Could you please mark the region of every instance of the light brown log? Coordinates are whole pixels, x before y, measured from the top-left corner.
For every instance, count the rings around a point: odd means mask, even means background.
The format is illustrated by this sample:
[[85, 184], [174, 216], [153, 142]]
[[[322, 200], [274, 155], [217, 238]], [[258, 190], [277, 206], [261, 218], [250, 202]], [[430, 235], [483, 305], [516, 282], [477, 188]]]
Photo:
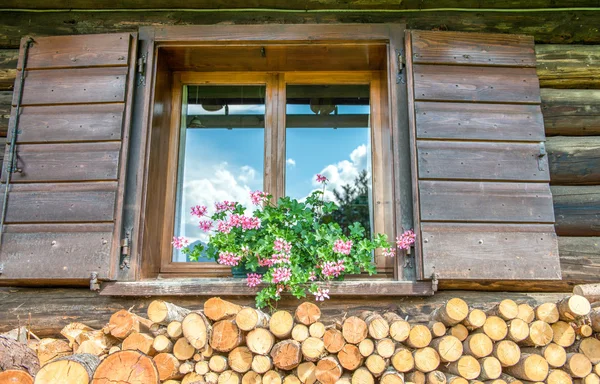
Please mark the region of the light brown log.
[[325, 332], [325, 325], [321, 322], [315, 322], [309, 326], [309, 333], [311, 337], [322, 338]]
[[387, 337], [389, 334], [389, 325], [388, 321], [384, 319], [381, 315], [375, 312], [369, 311], [365, 311], [361, 313], [360, 318], [364, 320], [367, 325], [368, 333], [371, 338], [378, 340]]
[[156, 365], [159, 375], [160, 380], [178, 379], [182, 377], [179, 371], [180, 361], [173, 355], [169, 353], [160, 353], [153, 357], [154, 362]]
[[[215, 350], [221, 352], [229, 352], [242, 343], [242, 333], [233, 320], [226, 319], [215, 322], [212, 327], [212, 331], [209, 344]], [[184, 332], [185, 334], [185, 327]]]
[[166, 336], [164, 335], [159, 335], [155, 337], [152, 345], [154, 349], [157, 353], [171, 353], [173, 350], [174, 343]]
[[480, 383], [484, 384], [507, 384], [504, 380], [500, 379], [496, 379], [494, 380], [487, 380]]
[[472, 309], [468, 315], [465, 319], [462, 324], [469, 330], [474, 330], [482, 327], [485, 323], [487, 316], [485, 312], [479, 309]]
[[535, 315], [536, 319], [550, 324], [554, 323], [559, 320], [559, 314], [558, 309], [556, 304], [548, 302], [542, 304], [535, 308]]
[[463, 349], [465, 354], [472, 356], [476, 358], [482, 358], [488, 356], [492, 353], [493, 349], [493, 342], [486, 334], [482, 333], [474, 333], [467, 337], [467, 338], [463, 343]]
[[506, 321], [512, 320], [518, 316], [518, 306], [513, 300], [509, 299], [505, 299], [488, 311], [487, 312], [487, 316], [496, 316]]
[[342, 328], [342, 333], [346, 342], [353, 344], [357, 344], [366, 338], [368, 333], [368, 329], [365, 321], [355, 316], [351, 316], [346, 319], [343, 323]]
[[508, 327], [505, 321], [501, 317], [491, 315], [487, 317], [487, 318], [481, 330], [493, 341], [503, 340], [506, 336], [508, 332]]
[[415, 364], [415, 368], [420, 371], [426, 373], [430, 372], [438, 368], [440, 364], [440, 359], [438, 353], [433, 348], [429, 347], [418, 349], [413, 352], [413, 356]]
[[282, 384], [283, 380], [283, 379], [280, 373], [274, 370], [270, 370], [264, 374], [262, 380], [262, 384]]
[[567, 322], [572, 321], [584, 316], [588, 315], [591, 309], [590, 302], [583, 296], [577, 295], [573, 295], [558, 302], [557, 305], [560, 319]]
[[156, 365], [152, 359], [138, 351], [132, 351], [130, 350], [117, 352], [106, 357], [95, 370], [92, 384], [112, 384], [116, 383], [139, 384], [159, 384], [159, 374]]
[[[167, 380], [162, 382], [162, 384], [182, 384], [183, 382], [183, 378], [180, 382], [180, 380]], [[191, 383], [187, 383], [185, 384], [189, 384]], [[192, 383], [195, 384], [197, 383]]]
[[306, 325], [302, 324], [296, 324], [292, 329], [291, 336], [293, 339], [299, 342], [303, 342], [307, 338], [310, 336], [309, 329]]
[[[239, 384], [241, 380], [241, 378], [239, 374], [231, 370], [228, 370], [224, 372], [220, 374], [219, 374], [217, 382], [219, 384]], [[263, 378], [263, 384], [264, 382], [264, 376]]]
[[426, 383], [429, 384], [446, 384], [447, 380], [446, 376], [443, 372], [436, 370], [435, 371], [429, 372], [426, 376]]
[[149, 333], [153, 335], [155, 337], [161, 335], [168, 337], [167, 330], [167, 326], [165, 325], [160, 324], [156, 323], [154, 323], [150, 326], [149, 331]]
[[332, 356], [328, 356], [321, 359], [316, 365], [315, 375], [317, 379], [320, 383], [327, 384], [335, 384], [342, 375], [343, 371], [342, 367], [336, 357]]
[[[325, 332], [323, 336], [323, 340], [326, 350], [331, 353], [336, 353], [340, 351], [343, 347], [345, 345], [345, 341], [342, 332], [334, 327], [329, 327]], [[294, 331], [291, 335], [293, 336]]]
[[586, 338], [581, 340], [578, 347], [578, 351], [583, 354], [589, 359], [590, 359], [591, 363], [595, 365], [600, 363], [600, 339], [589, 337], [591, 338]]
[[410, 331], [409, 336], [405, 342], [409, 346], [415, 348], [423, 348], [429, 345], [432, 339], [432, 335], [427, 326], [418, 324], [412, 326]]
[[73, 322], [65, 326], [60, 332], [60, 334], [69, 340], [69, 343], [72, 347], [75, 341], [79, 335], [83, 333], [88, 332], [94, 331], [94, 329], [84, 324], [77, 322]]
[[394, 353], [391, 359], [391, 363], [394, 368], [399, 372], [405, 373], [413, 370], [414, 366], [414, 358], [411, 351], [404, 347], [398, 347]]
[[394, 354], [396, 347], [395, 343], [392, 339], [388, 338], [384, 338], [384, 339], [377, 340], [376, 345], [376, 350], [377, 354], [384, 358], [389, 358]]
[[236, 372], [241, 373], [245, 373], [251, 369], [253, 357], [252, 353], [249, 348], [244, 346], [240, 346], [233, 349], [228, 355], [228, 361], [231, 369]]
[[208, 361], [197, 361], [194, 370], [197, 374], [202, 375], [204, 375], [209, 372], [210, 369]]
[[[65, 340], [61, 340], [49, 338], [45, 338], [40, 341], [37, 347], [37, 357], [39, 360], [39, 365], [42, 366], [55, 359], [66, 356], [71, 355], [73, 351], [72, 347]], [[0, 361], [2, 353], [0, 350]]]
[[309, 302], [302, 302], [297, 308], [294, 315], [295, 320], [300, 323], [308, 326], [318, 321], [321, 317], [321, 311], [319, 307], [313, 303]]
[[107, 353], [110, 348], [118, 343], [118, 339], [114, 338], [110, 334], [106, 334], [103, 330], [91, 330], [93, 331], [83, 332], [76, 337], [74, 345], [79, 345], [79, 347], [73, 349], [77, 353], [90, 353], [99, 356]]
[[259, 355], [254, 355], [252, 359], [251, 366], [252, 370], [257, 373], [261, 374], [265, 373], [273, 368], [272, 360], [269, 356]]
[[269, 315], [258, 309], [253, 308], [249, 307], [243, 307], [236, 315], [236, 323], [242, 331], [249, 331], [253, 329], [258, 327], [263, 328], [267, 328], [269, 323], [270, 317]]
[[[494, 357], [498, 359], [502, 367], [507, 367], [512, 366], [518, 363], [520, 359], [521, 351], [518, 345], [514, 342], [510, 340], [503, 340], [494, 344], [492, 353]], [[520, 319], [514, 319], [515, 321]]]
[[252, 371], [248, 371], [242, 376], [241, 383], [244, 384], [262, 384], [262, 377], [259, 373]]
[[574, 343], [576, 338], [576, 334], [575, 330], [571, 325], [571, 324], [564, 321], [559, 321], [551, 325], [553, 332], [553, 342], [565, 348], [570, 346]]
[[593, 371], [594, 373], [600, 376], [600, 363], [594, 366]]
[[289, 312], [280, 310], [273, 313], [270, 319], [269, 324], [269, 329], [275, 337], [280, 339], [284, 339], [289, 337], [294, 326], [294, 320], [292, 316]]
[[217, 373], [221, 373], [229, 369], [229, 366], [228, 361], [226, 357], [221, 355], [215, 355], [210, 358], [208, 363], [210, 370]]
[[526, 339], [519, 343], [520, 345], [529, 346], [543, 346], [547, 345], [551, 343], [553, 338], [553, 331], [551, 326], [546, 321], [536, 320], [530, 324], [529, 331], [529, 335]]
[[518, 305], [518, 311], [517, 318], [522, 320], [529, 324], [530, 323], [535, 319], [535, 312], [533, 308], [528, 304], [527, 303], [523, 303]]
[[427, 326], [431, 333], [432, 337], [440, 337], [444, 335], [445, 335], [446, 331], [447, 330], [445, 325], [441, 322], [437, 321], [430, 321], [427, 325]]
[[354, 371], [352, 375], [352, 379], [351, 383], [354, 384], [374, 384], [375, 380], [373, 376], [369, 371], [369, 370], [364, 367], [361, 367]]
[[302, 353], [306, 361], [317, 361], [325, 352], [325, 348], [323, 340], [313, 337], [308, 337], [303, 343], [302, 341], [301, 347]]
[[593, 334], [593, 330], [591, 326], [587, 324], [576, 324], [575, 326], [574, 324], [574, 329], [577, 335], [583, 338], [589, 337]]
[[[447, 373], [446, 374], [447, 384], [469, 384], [470, 382], [464, 378], [459, 376]], [[471, 382], [471, 384], [479, 384], [478, 380], [476, 383]]]
[[448, 333], [453, 336], [458, 338], [459, 340], [464, 341], [469, 336], [469, 332], [467, 328], [462, 324], [458, 324], [452, 327], [451, 327]]
[[563, 368], [565, 371], [575, 378], [582, 378], [588, 375], [592, 372], [592, 365], [590, 361], [584, 354], [580, 353], [567, 353], [567, 360]]
[[576, 295], [584, 296], [591, 303], [600, 301], [600, 283], [594, 283], [592, 284], [582, 284], [574, 286], [573, 293]]
[[[201, 384], [205, 382], [204, 377], [194, 372], [188, 372], [182, 379], [180, 383], [181, 384]], [[178, 381], [173, 380], [172, 382], [175, 384]], [[169, 381], [162, 383], [165, 384]]]
[[453, 326], [463, 321], [467, 317], [469, 310], [467, 303], [463, 300], [459, 298], [452, 298], [446, 303], [432, 313], [431, 318], [432, 320], [439, 321], [443, 323], [447, 326]]
[[514, 318], [516, 319], [511, 320], [507, 323], [508, 327], [508, 330], [506, 338], [517, 343], [522, 341], [526, 339], [529, 335], [529, 324], [523, 320], [518, 318]]
[[254, 353], [262, 355], [268, 355], [272, 348], [275, 343], [275, 338], [273, 334], [268, 330], [264, 328], [255, 328], [246, 335], [246, 344], [250, 350]]
[[379, 382], [381, 384], [404, 384], [404, 376], [403, 374], [398, 372], [390, 366], [381, 376]]
[[569, 374], [562, 370], [556, 369], [551, 369], [546, 379], [546, 383], [549, 384], [572, 384], [573, 381]]
[[595, 308], [590, 311], [590, 316], [589, 314], [591, 326], [594, 332], [600, 332], [600, 308]]
[[440, 359], [443, 363], [452, 362], [458, 360], [463, 353], [463, 346], [461, 342], [456, 337], [449, 335], [434, 339], [433, 339], [430, 345], [433, 348], [438, 352]]
[[179, 372], [184, 375], [186, 375], [191, 372], [193, 372], [195, 367], [195, 362], [191, 361], [184, 361], [186, 362], [182, 362], [179, 367]]
[[121, 347], [117, 346], [114, 346], [110, 348], [108, 352], [109, 355], [120, 351], [122, 350]]
[[367, 357], [364, 363], [365, 367], [372, 373], [374, 377], [379, 377], [388, 367], [389, 361], [378, 355], [379, 354], [374, 353]]
[[312, 362], [304, 362], [300, 364], [296, 370], [296, 374], [301, 383], [306, 384], [312, 384], [316, 382], [316, 365]]
[[35, 376], [35, 383], [40, 384], [62, 383], [66, 384], [77, 383], [86, 384], [90, 383], [97, 368], [100, 363], [100, 359], [96, 356], [91, 354], [76, 354], [69, 356], [65, 356], [55, 360], [43, 366]]
[[595, 373], [591, 373], [584, 378], [575, 380], [576, 384], [600, 384], [600, 376]]
[[[296, 375], [292, 374], [289, 374], [285, 376], [283, 380], [283, 384], [301, 384], [301, 382]], [[348, 383], [349, 384], [349, 380]]]
[[449, 372], [462, 377], [468, 380], [473, 380], [477, 378], [480, 374], [481, 368], [479, 363], [474, 357], [465, 355], [465, 356], [460, 357], [457, 361], [450, 363], [446, 366], [442, 366], [442, 370]]
[[153, 347], [154, 338], [150, 335], [143, 333], [134, 332], [127, 337], [123, 342], [121, 348], [123, 350], [137, 350], [145, 354], [151, 356], [155, 356], [156, 352]]
[[499, 378], [502, 372], [502, 367], [500, 361], [494, 357], [490, 356], [478, 360], [481, 368], [481, 372], [477, 379], [482, 380], [480, 381], [494, 380]]
[[132, 333], [137, 332], [147, 331], [152, 324], [152, 321], [141, 317], [126, 310], [121, 310], [111, 315], [108, 326], [111, 335], [119, 339], [124, 339]]
[[34, 380], [32, 376], [26, 371], [20, 370], [16, 370], [10, 369], [12, 370], [8, 370], [0, 372], [0, 384], [33, 384]]
[[529, 354], [537, 354], [543, 357], [547, 362], [550, 367], [556, 368], [560, 368], [565, 364], [567, 356], [566, 352], [564, 348], [554, 343], [550, 343], [550, 344], [544, 347], [540, 348], [522, 348], [521, 352]]
[[210, 324], [202, 312], [190, 312], [182, 321], [182, 329], [184, 337], [186, 338], [191, 346], [197, 349], [202, 349], [209, 344], [212, 329]]
[[172, 321], [168, 324], [167, 329], [167, 335], [172, 339], [176, 340], [181, 337], [183, 336], [182, 325], [180, 321]]
[[173, 321], [177, 321], [181, 322], [190, 312], [190, 310], [178, 306], [169, 302], [161, 300], [153, 300], [148, 306], [147, 313], [148, 317], [152, 322], [167, 325]]
[[193, 357], [196, 351], [196, 350], [189, 342], [186, 338], [182, 337], [175, 342], [172, 353], [176, 357], [180, 360], [187, 360]]
[[215, 372], [209, 372], [203, 376], [207, 384], [217, 384], [218, 382], [219, 374]]
[[367, 357], [372, 354], [375, 350], [375, 344], [372, 339], [367, 339], [362, 340], [358, 345], [358, 348], [362, 356]]
[[291, 370], [297, 367], [301, 363], [302, 357], [301, 344], [294, 340], [283, 340], [273, 346], [270, 354], [272, 358], [274, 366], [278, 368], [284, 370]]
[[507, 367], [503, 370], [508, 374], [522, 380], [532, 381], [536, 382], [545, 380], [548, 374], [549, 368], [547, 362], [541, 355], [522, 353], [521, 357], [518, 363], [511, 367]]
[[[6, 336], [0, 336], [0, 371], [18, 369], [27, 371], [31, 376], [35, 376], [40, 368], [40, 362], [35, 352], [26, 345]], [[68, 342], [64, 342], [68, 346]]]
[[410, 330], [410, 324], [399, 316], [399, 315], [393, 312], [386, 312], [383, 316], [388, 323], [390, 328], [390, 337], [396, 341], [401, 342], [405, 341], [408, 337]]
[[359, 348], [355, 345], [349, 343], [344, 345], [342, 349], [337, 353], [338, 360], [344, 369], [349, 370], [354, 370], [358, 368], [362, 364], [363, 360], [363, 356], [360, 352]]
[[501, 379], [505, 381], [509, 384], [522, 384], [524, 383], [520, 380], [514, 377], [504, 373], [502, 373], [500, 377]]
[[238, 305], [222, 299], [218, 297], [212, 297], [205, 301], [204, 306], [204, 315], [208, 318], [213, 321], [219, 321], [225, 319], [230, 319], [235, 317], [242, 307]]
[[426, 382], [426, 376], [423, 372], [417, 371], [411, 371], [413, 372], [406, 373], [405, 376], [405, 383], [425, 384]]

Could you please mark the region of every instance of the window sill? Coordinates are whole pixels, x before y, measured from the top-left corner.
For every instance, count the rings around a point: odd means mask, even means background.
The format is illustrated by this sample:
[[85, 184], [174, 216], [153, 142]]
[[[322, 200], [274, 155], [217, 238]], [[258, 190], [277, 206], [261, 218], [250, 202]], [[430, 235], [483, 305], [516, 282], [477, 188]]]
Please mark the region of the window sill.
[[[223, 296], [254, 296], [258, 290], [247, 287], [245, 279], [221, 278], [170, 278], [168, 279], [155, 279], [132, 282], [110, 282], [102, 284], [100, 295], [109, 296], [210, 296], [214, 295]], [[385, 280], [372, 281], [356, 280], [336, 281], [329, 284], [330, 294], [338, 296], [431, 296], [434, 292], [430, 281], [420, 282]]]

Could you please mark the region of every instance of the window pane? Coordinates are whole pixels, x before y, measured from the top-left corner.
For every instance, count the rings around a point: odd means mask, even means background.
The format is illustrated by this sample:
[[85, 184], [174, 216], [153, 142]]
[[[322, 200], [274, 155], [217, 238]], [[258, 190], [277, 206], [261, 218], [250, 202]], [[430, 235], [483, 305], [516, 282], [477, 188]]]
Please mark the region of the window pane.
[[321, 174], [327, 177], [329, 181], [324, 195], [326, 200], [336, 202], [340, 209], [331, 217], [344, 228], [356, 221], [360, 222], [370, 236], [372, 225], [372, 197], [371, 166], [369, 85], [332, 85], [328, 86], [300, 85], [288, 85], [286, 91], [287, 98], [286, 109], [286, 172], [285, 185], [286, 195], [298, 199], [303, 199], [320, 186], [316, 181], [316, 175]]
[[[190, 207], [197, 205], [207, 205], [209, 215], [214, 212], [214, 203], [226, 200], [239, 202], [249, 207], [253, 206], [249, 200], [249, 190], [263, 190], [265, 86], [186, 86], [183, 97], [187, 102], [183, 109], [184, 113], [180, 136], [180, 145], [175, 226], [175, 236], [186, 236], [192, 244], [199, 241], [207, 243], [209, 234], [202, 231], [198, 226], [199, 219], [190, 215]], [[173, 260], [179, 262], [189, 261], [180, 251], [174, 250]], [[213, 261], [206, 258], [199, 261]]]

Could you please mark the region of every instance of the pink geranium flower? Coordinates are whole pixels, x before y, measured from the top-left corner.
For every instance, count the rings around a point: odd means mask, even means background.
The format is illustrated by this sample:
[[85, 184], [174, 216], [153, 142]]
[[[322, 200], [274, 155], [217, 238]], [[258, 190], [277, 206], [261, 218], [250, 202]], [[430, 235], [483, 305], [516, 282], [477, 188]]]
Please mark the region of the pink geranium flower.
[[316, 181], [319, 183], [326, 183], [328, 181], [327, 177], [323, 176], [325, 175], [317, 174], [316, 177]]
[[254, 205], [259, 205], [264, 202], [267, 201], [268, 197], [267, 193], [262, 191], [258, 191], [251, 192], [250, 195], [251, 200]]
[[311, 271], [308, 278], [311, 281], [313, 281], [317, 279], [316, 273], [313, 271]]
[[328, 294], [329, 294], [329, 289], [319, 288], [318, 288], [316, 292], [312, 293], [315, 295], [315, 300], [318, 301], [323, 301], [330, 298]]
[[218, 221], [217, 227], [217, 231], [225, 234], [229, 234], [232, 228], [230, 224], [224, 221]]
[[204, 216], [207, 212], [207, 207], [205, 206], [196, 205], [196, 206], [191, 207], [191, 215], [194, 216], [200, 217]]
[[215, 207], [216, 213], [220, 213], [228, 211], [232, 211], [236, 208], [236, 203], [234, 202], [224, 201], [222, 202], [217, 202], [215, 203]]
[[345, 255], [349, 255], [351, 251], [353, 244], [354, 243], [350, 240], [344, 241], [340, 239], [336, 240], [333, 247], [333, 251], [336, 253], [340, 253]]
[[394, 257], [396, 250], [391, 247], [387, 248], [386, 248], [382, 251], [382, 255], [385, 257]]
[[277, 238], [274, 242], [273, 249], [277, 252], [281, 252], [286, 254], [290, 254], [292, 246], [291, 243], [281, 238]]
[[231, 252], [220, 252], [219, 255], [218, 263], [224, 265], [233, 266], [237, 266], [242, 257], [241, 255], [236, 255], [235, 253]]
[[280, 267], [274, 269], [273, 274], [272, 282], [275, 283], [280, 283], [289, 281], [291, 277], [291, 268]]
[[248, 273], [247, 276], [247, 283], [248, 287], [255, 287], [262, 283], [262, 275], [255, 273]]
[[409, 249], [411, 245], [415, 243], [416, 237], [415, 233], [411, 230], [408, 230], [396, 238], [396, 244], [399, 249], [403, 249], [405, 250]]
[[175, 236], [174, 235], [172, 242], [173, 247], [178, 250], [183, 248], [189, 245], [189, 240], [186, 238], [182, 236], [177, 237]]
[[203, 220], [199, 222], [199, 228], [203, 230], [205, 232], [207, 232], [211, 230], [213, 225], [212, 221], [208, 220]]
[[321, 265], [322, 273], [325, 277], [339, 277], [340, 274], [345, 270], [344, 261], [345, 260], [339, 260], [336, 262], [331, 261], [329, 262], [325, 262]]

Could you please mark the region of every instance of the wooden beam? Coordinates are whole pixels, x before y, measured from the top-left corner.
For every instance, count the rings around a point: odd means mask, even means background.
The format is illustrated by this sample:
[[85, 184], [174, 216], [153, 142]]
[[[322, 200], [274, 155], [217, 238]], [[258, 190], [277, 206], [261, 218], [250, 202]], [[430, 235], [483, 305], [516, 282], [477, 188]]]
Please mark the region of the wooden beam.
[[[369, 114], [345, 114], [343, 115], [286, 115], [286, 128], [368, 128], [369, 124]], [[264, 115], [187, 115], [187, 128], [264, 128]]]
[[556, 221], [555, 225], [556, 231], [559, 236], [600, 236], [600, 186], [552, 186], [551, 189], [553, 196], [554, 209]]
[[18, 55], [18, 49], [0, 49], [0, 91], [8, 90], [12, 90], [14, 86], [14, 80], [16, 75], [16, 71]]
[[550, 171], [551, 185], [596, 185], [600, 184], [600, 137], [549, 137], [546, 143], [546, 150], [548, 154], [548, 162]]
[[574, 89], [547, 89], [541, 88], [542, 110], [544, 121], [546, 136], [553, 136], [560, 135], [569, 136], [587, 136], [600, 135], [600, 90], [584, 89], [586, 90]]
[[547, 88], [600, 88], [600, 46], [588, 45], [536, 45], [537, 71], [540, 81], [540, 86]]
[[[3, 137], [7, 135], [8, 126], [11, 110], [11, 105], [12, 101], [13, 93], [12, 91], [0, 91], [0, 137]], [[1, 150], [4, 151], [3, 147]]]

